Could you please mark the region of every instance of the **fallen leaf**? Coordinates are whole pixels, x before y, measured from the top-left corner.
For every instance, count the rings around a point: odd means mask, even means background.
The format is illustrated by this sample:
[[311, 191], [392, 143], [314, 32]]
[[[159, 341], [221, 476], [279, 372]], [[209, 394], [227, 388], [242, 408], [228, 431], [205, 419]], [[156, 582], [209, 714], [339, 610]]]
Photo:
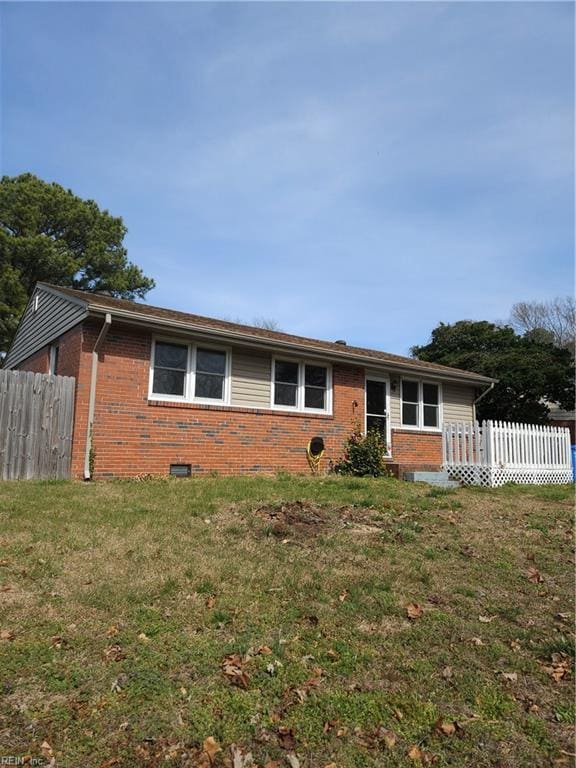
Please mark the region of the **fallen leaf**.
[[0, 592], [7, 592], [12, 590], [12, 586], [9, 584], [5, 584], [0, 587]]
[[384, 741], [385, 744], [388, 749], [392, 749], [395, 745], [397, 741], [397, 737], [395, 733], [391, 730], [386, 729], [382, 729], [379, 734], [380, 738]]
[[510, 648], [516, 652], [520, 651], [521, 649], [521, 645], [517, 638], [514, 640], [510, 641]]
[[335, 660], [339, 659], [339, 655], [335, 650], [331, 649], [329, 649], [326, 653], [327, 656], [332, 659]]
[[557, 682], [559, 682], [563, 679], [568, 676], [571, 670], [571, 666], [569, 658], [565, 653], [554, 653], [551, 655], [552, 663], [553, 664], [544, 666], [544, 670]]
[[42, 757], [50, 759], [53, 758], [54, 754], [52, 748], [50, 744], [46, 739], [42, 743], [40, 748], [42, 753]]
[[[252, 753], [250, 752], [243, 753], [239, 747], [233, 744], [230, 749], [232, 754], [233, 764], [233, 768], [253, 768], [254, 765]], [[275, 761], [270, 763], [266, 768], [280, 768], [280, 763]]]
[[121, 762], [119, 758], [115, 757], [113, 757], [99, 764], [98, 768], [111, 768], [116, 765], [119, 765]]
[[143, 632], [142, 632], [138, 634], [138, 639], [143, 642], [149, 642], [150, 640], [150, 638]]
[[435, 726], [436, 731], [444, 735], [449, 736], [453, 735], [457, 731], [456, 723], [452, 721], [446, 721], [441, 718], [436, 721]]
[[394, 717], [399, 721], [401, 721], [403, 718], [403, 714], [399, 709], [395, 709], [393, 715], [394, 713]]
[[448, 666], [444, 667], [441, 674], [444, 679], [449, 679], [452, 677], [453, 671], [451, 666]]
[[104, 650], [103, 655], [105, 661], [119, 661], [127, 657], [126, 656], [120, 645], [116, 644], [117, 645], [110, 646]]
[[419, 604], [411, 603], [406, 606], [406, 611], [407, 615], [410, 620], [415, 620], [419, 618], [423, 615], [423, 608]]
[[518, 679], [518, 676], [516, 672], [502, 672], [502, 677], [506, 680], [510, 682], [516, 683]]
[[347, 599], [348, 593], [349, 592], [345, 591], [340, 594], [338, 599], [339, 599], [340, 602], [344, 602]]
[[556, 614], [555, 615], [554, 619], [565, 622], [569, 620], [570, 614], [565, 612], [560, 612]]
[[55, 768], [56, 764], [56, 759], [53, 752], [51, 745], [45, 740], [41, 745], [40, 749], [41, 749], [42, 756], [44, 759], [43, 765], [45, 765], [49, 768]]
[[211, 764], [213, 762], [214, 758], [217, 753], [222, 751], [221, 747], [212, 736], [205, 738], [203, 745], [203, 751], [209, 756]]
[[473, 644], [477, 646], [482, 646], [485, 644], [484, 643], [481, 638], [477, 637], [472, 637], [470, 641]]
[[407, 755], [411, 760], [416, 761], [421, 761], [422, 755], [421, 751], [417, 745], [414, 745], [408, 750]]
[[263, 655], [269, 655], [273, 653], [273, 651], [266, 645], [262, 645], [257, 649], [257, 653]]
[[64, 646], [68, 645], [68, 641], [64, 638], [61, 636], [52, 636], [51, 639], [52, 646], [58, 649], [62, 648]]
[[233, 654], [225, 657], [222, 663], [222, 669], [223, 673], [229, 680], [231, 684], [247, 690], [250, 680], [248, 675], [243, 668], [243, 658], [238, 654]]
[[118, 627], [115, 625], [110, 625], [112, 626], [109, 626], [106, 632], [106, 636], [111, 637], [116, 635], [120, 632], [119, 631]]
[[3, 630], [0, 630], [0, 640], [3, 641], [13, 641], [15, 636], [13, 632], [9, 630], [5, 629], [1, 629]]
[[280, 726], [277, 730], [277, 735], [281, 748], [288, 751], [292, 751], [296, 748], [296, 743], [293, 729], [284, 726]]
[[538, 569], [534, 567], [530, 567], [527, 572], [527, 576], [528, 580], [534, 583], [542, 583], [544, 580], [540, 573]]
[[298, 758], [295, 753], [291, 753], [286, 755], [286, 759], [290, 767], [291, 768], [300, 768], [300, 762]]
[[209, 596], [208, 596], [205, 602], [206, 607], [210, 609], [214, 608], [216, 601], [216, 600], [215, 596], [211, 595]]
[[480, 615], [478, 620], [482, 623], [489, 623], [493, 621], [498, 616], [492, 616]]

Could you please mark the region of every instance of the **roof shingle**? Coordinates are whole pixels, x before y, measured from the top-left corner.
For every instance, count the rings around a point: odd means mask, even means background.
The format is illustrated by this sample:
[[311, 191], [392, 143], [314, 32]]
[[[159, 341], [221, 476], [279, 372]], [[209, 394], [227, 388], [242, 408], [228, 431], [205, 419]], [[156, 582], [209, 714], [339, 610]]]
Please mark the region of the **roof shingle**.
[[87, 303], [89, 310], [118, 311], [125, 315], [132, 315], [150, 319], [151, 324], [155, 320], [182, 325], [188, 325], [192, 329], [229, 333], [233, 336], [244, 336], [259, 340], [291, 345], [316, 351], [331, 353], [338, 357], [365, 358], [367, 364], [379, 362], [425, 371], [444, 373], [447, 377], [466, 378], [472, 381], [489, 383], [494, 380], [479, 374], [435, 363], [428, 362], [371, 349], [340, 344], [256, 327], [159, 307], [109, 296], [104, 294], [87, 292], [45, 283], [40, 283], [51, 289]]

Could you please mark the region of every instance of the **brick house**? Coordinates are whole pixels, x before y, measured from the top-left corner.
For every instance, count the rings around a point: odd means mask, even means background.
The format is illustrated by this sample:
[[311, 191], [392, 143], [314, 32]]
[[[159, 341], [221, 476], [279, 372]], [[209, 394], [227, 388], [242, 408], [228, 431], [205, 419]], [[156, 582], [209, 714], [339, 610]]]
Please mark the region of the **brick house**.
[[224, 474], [285, 471], [308, 472], [306, 448], [311, 437], [322, 436], [326, 449], [321, 469], [341, 455], [342, 443], [355, 426], [380, 429], [388, 448], [387, 460], [396, 473], [415, 468], [438, 468], [442, 460], [441, 433], [443, 422], [470, 421], [474, 418], [474, 401], [493, 380], [474, 373], [337, 342], [328, 342], [227, 322], [41, 283], [36, 285], [3, 367], [72, 376], [76, 379], [72, 469], [73, 478], [122, 477], [185, 471], [192, 474], [216, 471]]

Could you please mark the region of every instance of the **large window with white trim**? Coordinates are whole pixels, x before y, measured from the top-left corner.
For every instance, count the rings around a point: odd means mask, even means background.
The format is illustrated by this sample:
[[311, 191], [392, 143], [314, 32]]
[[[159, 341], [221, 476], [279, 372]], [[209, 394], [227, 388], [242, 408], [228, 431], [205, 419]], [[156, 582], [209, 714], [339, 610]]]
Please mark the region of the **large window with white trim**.
[[331, 408], [331, 371], [329, 366], [311, 362], [275, 359], [273, 363], [272, 388], [272, 408], [289, 409], [304, 411], [329, 412]]
[[230, 354], [228, 350], [209, 346], [158, 339], [153, 341], [149, 397], [155, 399], [226, 403], [228, 399], [229, 383]]
[[439, 384], [417, 380], [403, 379], [401, 383], [401, 400], [402, 426], [418, 429], [440, 429], [441, 390]]

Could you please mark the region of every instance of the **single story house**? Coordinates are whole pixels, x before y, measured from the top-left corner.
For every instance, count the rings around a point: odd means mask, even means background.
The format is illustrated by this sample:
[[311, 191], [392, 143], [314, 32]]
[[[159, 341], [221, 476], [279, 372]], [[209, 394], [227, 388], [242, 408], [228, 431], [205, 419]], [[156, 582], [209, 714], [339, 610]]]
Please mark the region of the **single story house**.
[[71, 473], [74, 478], [126, 477], [147, 474], [273, 472], [282, 469], [295, 472], [309, 472], [306, 450], [311, 437], [322, 437], [326, 448], [321, 469], [341, 456], [344, 441], [358, 423], [362, 429], [378, 427], [386, 441], [388, 462], [396, 474], [415, 469], [437, 469], [442, 461], [442, 422], [471, 421], [475, 416], [475, 401], [493, 380], [475, 373], [368, 349], [349, 346], [343, 341], [322, 341], [156, 307], [39, 282], [31, 298], [3, 365], [7, 368], [74, 376], [76, 387]]

